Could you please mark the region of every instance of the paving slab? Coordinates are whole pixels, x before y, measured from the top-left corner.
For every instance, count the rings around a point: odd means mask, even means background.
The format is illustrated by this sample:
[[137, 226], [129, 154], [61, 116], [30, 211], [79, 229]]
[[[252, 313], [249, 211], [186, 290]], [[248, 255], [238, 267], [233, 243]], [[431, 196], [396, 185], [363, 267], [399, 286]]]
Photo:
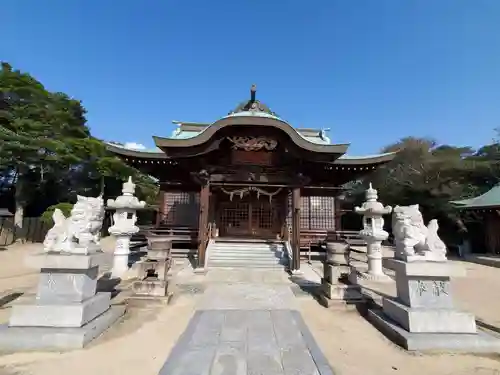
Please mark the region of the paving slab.
[[227, 284], [209, 284], [198, 304], [198, 310], [226, 309], [247, 310], [287, 309], [296, 309], [296, 300], [289, 284], [276, 284], [271, 286], [267, 284], [239, 283]]
[[160, 375], [299, 375], [333, 375], [333, 372], [298, 311], [289, 309], [213, 309], [209, 310], [198, 310], [191, 320], [187, 328], [175, 346], [160, 372]]

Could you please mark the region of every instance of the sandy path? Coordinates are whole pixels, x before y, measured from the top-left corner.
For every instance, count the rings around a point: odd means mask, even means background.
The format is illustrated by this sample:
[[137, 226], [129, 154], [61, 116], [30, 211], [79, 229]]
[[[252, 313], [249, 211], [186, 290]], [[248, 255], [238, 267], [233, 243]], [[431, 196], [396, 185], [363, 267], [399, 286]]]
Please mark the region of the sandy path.
[[[130, 308], [124, 320], [114, 326], [84, 350], [65, 353], [19, 353], [0, 356], [0, 375], [26, 374], [43, 375], [66, 373], [75, 373], [135, 375], [157, 375], [175, 342], [186, 326], [193, 313], [197, 297], [193, 295], [180, 295], [172, 305], [162, 307], [151, 305]], [[299, 305], [304, 319], [338, 375], [382, 375], [398, 373], [409, 375], [463, 375], [467, 374], [488, 375], [500, 375], [500, 356], [448, 355], [418, 355], [408, 354], [391, 343], [356, 312], [335, 311], [324, 309], [310, 298], [300, 298]], [[459, 307], [474, 312], [480, 320], [500, 328], [500, 269], [468, 263], [463, 263], [467, 270], [467, 277], [454, 280], [452, 286], [455, 292], [456, 302]], [[0, 251], [0, 298], [12, 292], [29, 292], [35, 289], [38, 273], [23, 266], [25, 255], [41, 249], [39, 245], [10, 246], [7, 251]], [[212, 280], [215, 276], [195, 276], [188, 269], [185, 282], [219, 282], [223, 280]], [[394, 284], [379, 284], [378, 291], [394, 295]], [[10, 310], [8, 304], [0, 309], [0, 322], [8, 318]], [[104, 239], [104, 250], [108, 252], [112, 249], [112, 241]]]
[[464, 375], [474, 374], [487, 375], [500, 374], [500, 356], [489, 358], [471, 355], [418, 355], [410, 354], [395, 346], [376, 330], [356, 312], [325, 310], [314, 301], [308, 300], [301, 300], [301, 312], [310, 329], [326, 357], [338, 375], [386, 375], [398, 373], [406, 375]]
[[194, 299], [179, 297], [173, 305], [163, 307], [131, 308], [123, 321], [111, 327], [106, 333], [83, 350], [63, 353], [17, 353], [0, 357], [0, 366], [12, 373], [20, 372], [22, 374], [39, 375], [70, 374], [75, 372], [99, 375], [129, 375], [157, 375], [177, 339], [186, 327], [194, 311]]

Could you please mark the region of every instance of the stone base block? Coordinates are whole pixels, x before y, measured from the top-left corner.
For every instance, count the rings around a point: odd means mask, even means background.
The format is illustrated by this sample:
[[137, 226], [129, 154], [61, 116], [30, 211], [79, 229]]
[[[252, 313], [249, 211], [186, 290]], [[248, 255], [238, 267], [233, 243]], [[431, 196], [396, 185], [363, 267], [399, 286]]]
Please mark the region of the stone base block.
[[496, 353], [500, 352], [500, 339], [480, 330], [476, 333], [411, 333], [405, 330], [389, 318], [380, 310], [369, 310], [367, 314], [367, 319], [381, 332], [389, 339], [396, 344], [410, 351], [449, 351], [473, 353]]
[[462, 277], [466, 274], [464, 266], [451, 262], [416, 261], [410, 262], [406, 262], [398, 259], [390, 258], [383, 258], [383, 264], [384, 268], [390, 269], [402, 275], [409, 276], [426, 276], [434, 278], [445, 277]]
[[164, 261], [170, 258], [170, 248], [166, 249], [148, 249], [147, 254], [147, 258], [153, 260]]
[[354, 301], [356, 302], [361, 301], [365, 301], [361, 291], [360, 287], [356, 285], [336, 284], [331, 284], [324, 280], [322, 282], [322, 289], [323, 293], [328, 299], [332, 300], [349, 301]]
[[71, 270], [61, 269], [50, 269], [42, 268], [39, 278], [37, 293], [37, 299], [41, 301], [47, 301], [51, 303], [58, 299], [61, 303], [70, 301], [75, 302], [81, 302], [92, 297], [96, 294], [97, 281], [98, 277], [98, 266], [86, 269], [75, 269]]
[[17, 304], [13, 305], [11, 316], [9, 322], [9, 327], [50, 327], [73, 328], [81, 327], [106, 311], [110, 308], [111, 293], [102, 292], [82, 302], [63, 302], [56, 300], [51, 305], [44, 301], [43, 304], [39, 301]]
[[19, 351], [60, 350], [80, 349], [100, 335], [122, 316], [125, 314], [125, 306], [112, 306], [103, 314], [81, 327], [77, 328], [60, 328], [38, 327], [10, 327], [6, 325], [0, 325], [0, 351], [4, 352]]
[[331, 299], [327, 298], [324, 294], [320, 294], [318, 297], [319, 302], [323, 307], [334, 310], [343, 311], [358, 311], [360, 305], [364, 305], [365, 300], [351, 300], [347, 301], [345, 300]]
[[170, 239], [160, 238], [149, 237], [148, 240], [148, 245], [147, 247], [148, 251], [153, 250], [170, 250], [172, 247], [172, 242]]
[[355, 267], [351, 267], [351, 271], [348, 275], [348, 279], [350, 283], [355, 284], [359, 284], [364, 281], [384, 283], [394, 282], [394, 280], [389, 276], [385, 274], [379, 275], [375, 275], [368, 273], [365, 268], [362, 272]]
[[138, 281], [134, 282], [132, 287], [133, 291], [136, 295], [148, 296], [152, 296], [163, 297], [167, 295], [167, 291], [168, 283], [166, 280], [151, 280], [145, 279], [147, 280]]
[[208, 269], [204, 267], [198, 267], [194, 269], [193, 272], [195, 274], [205, 275], [208, 271]]
[[127, 298], [127, 306], [137, 308], [145, 308], [149, 309], [153, 306], [164, 306], [172, 303], [174, 295], [172, 293], [168, 292], [166, 296], [159, 296], [161, 297], [156, 296], [138, 295], [133, 295]]
[[357, 275], [360, 279], [361, 279], [373, 282], [386, 283], [395, 282], [392, 278], [387, 275], [383, 274], [378, 275], [367, 273], [369, 272], [362, 272]]
[[101, 251], [86, 255], [84, 254], [73, 254], [51, 253], [42, 253], [30, 255], [26, 258], [26, 263], [28, 267], [42, 269], [72, 270], [76, 269], [83, 270], [103, 265], [109, 255]]
[[464, 334], [468, 333], [472, 334], [477, 332], [475, 318], [473, 314], [452, 309], [436, 308], [411, 308], [391, 299], [383, 298], [383, 311], [390, 319], [398, 323], [404, 329], [409, 332], [416, 333], [457, 333]]
[[345, 278], [350, 274], [350, 268], [347, 266], [339, 266], [333, 265], [326, 263], [324, 263], [323, 268], [323, 279], [330, 283], [334, 284], [339, 282], [340, 279]]
[[148, 259], [149, 260], [141, 261], [136, 263], [137, 271], [140, 277], [147, 277], [148, 271], [152, 271], [159, 280], [165, 280], [167, 275], [168, 270], [170, 267], [170, 261], [156, 261]]

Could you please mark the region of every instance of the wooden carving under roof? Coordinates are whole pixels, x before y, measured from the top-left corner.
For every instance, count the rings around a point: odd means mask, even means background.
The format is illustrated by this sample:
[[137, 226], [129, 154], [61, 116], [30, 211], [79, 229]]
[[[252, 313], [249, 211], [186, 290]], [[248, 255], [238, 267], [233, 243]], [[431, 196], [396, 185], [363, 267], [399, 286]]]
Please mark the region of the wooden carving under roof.
[[272, 151], [277, 147], [278, 143], [275, 139], [270, 138], [261, 136], [260, 137], [240, 136], [234, 136], [226, 138], [233, 143], [232, 148], [235, 149], [240, 149], [246, 151], [258, 151], [263, 150]]

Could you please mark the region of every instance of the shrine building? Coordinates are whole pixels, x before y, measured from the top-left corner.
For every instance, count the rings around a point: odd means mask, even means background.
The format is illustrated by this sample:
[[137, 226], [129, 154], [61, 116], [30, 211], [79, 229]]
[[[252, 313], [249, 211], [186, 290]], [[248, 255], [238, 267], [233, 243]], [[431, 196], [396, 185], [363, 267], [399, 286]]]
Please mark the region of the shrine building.
[[175, 239], [190, 237], [195, 244], [198, 264], [202, 267], [206, 264], [206, 250], [210, 240], [279, 241], [287, 243], [293, 254], [291, 269], [300, 269], [300, 247], [323, 244], [327, 236], [340, 232], [340, 202], [337, 198], [342, 192], [343, 184], [363, 177], [394, 158], [394, 153], [357, 157], [345, 155], [350, 144], [332, 144], [322, 129], [295, 128], [257, 99], [255, 86], [251, 87], [250, 99], [242, 103], [227, 115], [211, 123], [176, 122], [178, 126], [170, 138], [154, 136], [155, 150], [135, 150], [108, 143], [108, 149], [135, 168], [158, 179], [160, 184], [159, 207], [156, 223], [156, 234], [171, 235]]

